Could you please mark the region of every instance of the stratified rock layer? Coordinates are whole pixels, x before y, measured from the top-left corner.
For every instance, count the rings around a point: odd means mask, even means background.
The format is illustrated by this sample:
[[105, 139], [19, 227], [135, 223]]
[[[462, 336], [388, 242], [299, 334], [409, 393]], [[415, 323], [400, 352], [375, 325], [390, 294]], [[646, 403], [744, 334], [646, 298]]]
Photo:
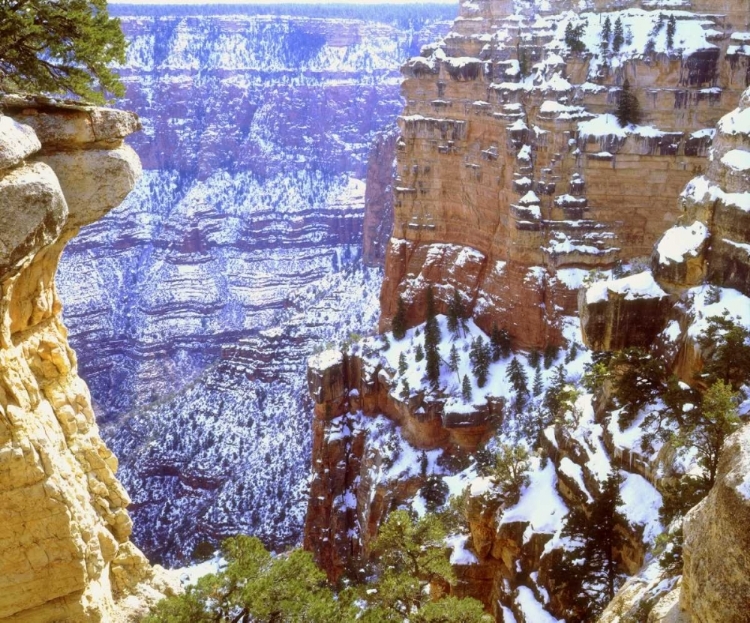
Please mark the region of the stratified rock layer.
[[[704, 171], [714, 125], [734, 105], [746, 83], [748, 49], [742, 41], [748, 10], [705, 1], [680, 3], [680, 12], [669, 9], [674, 3], [649, 2], [645, 11], [638, 2], [602, 3], [515, 3], [505, 0], [481, 0], [463, 3], [450, 35], [404, 65], [406, 107], [400, 119], [394, 233], [386, 255], [386, 273], [381, 298], [381, 331], [389, 327], [399, 293], [406, 303], [410, 325], [424, 320], [424, 289], [433, 283], [441, 310], [456, 288], [471, 302], [473, 316], [484, 329], [506, 326], [521, 347], [560, 341], [560, 316], [574, 312], [581, 273], [649, 254], [658, 236], [678, 218], [676, 198], [691, 178]], [[627, 79], [643, 113], [638, 124], [622, 128], [614, 116]], [[617, 53], [611, 40], [602, 48], [603, 11], [613, 23], [622, 20], [625, 40]], [[568, 25], [581, 28], [581, 51], [572, 52], [563, 35]], [[671, 48], [667, 41], [666, 20], [674, 11], [677, 28]], [[738, 260], [726, 255], [730, 273]]]
[[[54, 278], [61, 252], [80, 224], [94, 220], [122, 201], [140, 175], [140, 163], [131, 150], [120, 143], [123, 137], [139, 127], [137, 116], [125, 112], [7, 98], [0, 101], [0, 108], [17, 117], [0, 117], [0, 620], [19, 622], [71, 621], [76, 622], [126, 620], [129, 613], [114, 602], [134, 593], [158, 595], [155, 590], [137, 585], [155, 578], [144, 556], [128, 542], [133, 525], [126, 511], [130, 498], [116, 478], [117, 460], [100, 438], [87, 386], [78, 375], [76, 354], [68, 345]], [[108, 146], [97, 142], [97, 137], [107, 136]], [[113, 125], [124, 129], [112, 133]]]

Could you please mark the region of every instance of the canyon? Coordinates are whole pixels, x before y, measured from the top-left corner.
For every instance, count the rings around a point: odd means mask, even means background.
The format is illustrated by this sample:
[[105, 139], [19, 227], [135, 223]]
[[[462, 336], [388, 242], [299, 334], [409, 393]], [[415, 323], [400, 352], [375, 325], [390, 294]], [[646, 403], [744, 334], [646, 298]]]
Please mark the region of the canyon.
[[[453, 7], [332, 8], [327, 16], [314, 7], [290, 15], [291, 7], [234, 8], [228, 13], [219, 7], [114, 7], [130, 44], [126, 63], [119, 70], [128, 92], [118, 106], [138, 112], [144, 128], [129, 140], [145, 166], [143, 178], [121, 207], [83, 230], [64, 253], [57, 279], [72, 347], [79, 353], [79, 371], [88, 384], [104, 439], [120, 459], [120, 478], [133, 499], [134, 539], [152, 560], [173, 564], [189, 561], [196, 544], [214, 544], [237, 532], [256, 534], [277, 548], [300, 540], [305, 512], [310, 451], [310, 404], [304, 388], [305, 358], [328, 343], [339, 343], [375, 325], [382, 263], [377, 254], [363, 267], [363, 244], [384, 251], [391, 227], [383, 227], [370, 194], [379, 186], [390, 189], [391, 165], [379, 150], [394, 150], [388, 135], [401, 108], [399, 64], [446, 30]], [[363, 237], [366, 205], [375, 229]]]

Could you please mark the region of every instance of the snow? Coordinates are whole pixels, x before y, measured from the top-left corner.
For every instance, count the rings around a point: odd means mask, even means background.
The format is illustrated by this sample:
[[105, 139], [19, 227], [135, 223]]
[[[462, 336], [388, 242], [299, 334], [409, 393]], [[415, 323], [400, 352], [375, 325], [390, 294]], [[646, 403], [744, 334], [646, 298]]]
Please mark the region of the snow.
[[343, 365], [343, 353], [337, 349], [330, 349], [311, 356], [308, 360], [308, 368], [319, 371], [323, 371], [335, 366]]
[[534, 191], [529, 191], [519, 200], [519, 204], [524, 205], [537, 204], [541, 201]]
[[556, 276], [569, 290], [577, 290], [582, 287], [586, 278], [589, 274], [588, 270], [577, 268], [565, 268], [561, 269], [557, 269]]
[[498, 605], [502, 613], [502, 619], [503, 623], [518, 623], [514, 615], [512, 610], [506, 606], [505, 606], [498, 602]]
[[599, 137], [612, 136], [616, 136], [620, 138], [626, 138], [629, 132], [620, 126], [616, 116], [612, 114], [601, 114], [590, 120], [578, 123], [578, 129], [581, 136], [585, 138], [589, 136]]
[[750, 329], [750, 298], [731, 288], [719, 288], [720, 299], [717, 303], [707, 304], [705, 299], [708, 292], [708, 288], [701, 286], [689, 290], [687, 294], [692, 303], [689, 311], [693, 319], [688, 329], [688, 336], [694, 340], [708, 328], [708, 319], [717, 316], [723, 316], [726, 312], [732, 318], [738, 321], [743, 326]]
[[206, 561], [185, 567], [170, 569], [166, 572], [179, 580], [183, 587], [195, 585], [199, 579], [207, 575], [217, 573], [225, 566], [226, 562], [219, 556], [216, 556]]
[[747, 171], [750, 167], [750, 152], [738, 149], [733, 149], [725, 154], [721, 159], [722, 164], [723, 164], [735, 171]]
[[519, 522], [529, 524], [524, 533], [523, 542], [527, 543], [534, 533], [554, 534], [561, 528], [563, 520], [569, 511], [557, 491], [557, 477], [554, 465], [550, 460], [542, 469], [540, 458], [534, 457], [530, 460], [529, 485], [523, 488], [518, 503], [504, 511], [500, 520], [500, 524]]
[[750, 501], [750, 474], [747, 474], [741, 483], [738, 485], [736, 487], [737, 492], [746, 500]]
[[454, 535], [446, 538], [446, 543], [451, 549], [450, 563], [456, 565], [473, 565], [478, 564], [478, 560], [474, 553], [466, 549], [466, 545], [469, 535]]
[[750, 108], [741, 109], [737, 108], [723, 117], [718, 124], [718, 130], [723, 134], [733, 135], [742, 134], [750, 134]]
[[525, 586], [519, 586], [517, 590], [517, 595], [515, 601], [522, 612], [525, 621], [536, 623], [565, 623], [561, 620], [557, 619], [547, 612], [543, 607], [536, 599], [532, 590]]
[[572, 479], [578, 486], [582, 493], [586, 495], [589, 503], [593, 502], [593, 498], [586, 487], [583, 477], [583, 469], [567, 457], [563, 457], [560, 461], [559, 468], [561, 472]]
[[659, 242], [656, 249], [659, 256], [659, 263], [667, 265], [671, 262], [679, 263], [685, 261], [685, 256], [696, 257], [702, 244], [707, 240], [710, 234], [708, 229], [704, 224], [699, 221], [695, 221], [691, 225], [685, 226], [677, 226], [673, 227], [666, 232]]
[[586, 299], [588, 304], [593, 304], [608, 300], [609, 292], [624, 295], [625, 300], [635, 300], [647, 298], [662, 298], [668, 296], [659, 286], [654, 279], [651, 271], [645, 271], [641, 273], [620, 279], [611, 281], [604, 281], [595, 283], [587, 290]]
[[659, 520], [659, 510], [662, 504], [662, 497], [654, 487], [640, 475], [621, 470], [620, 474], [624, 479], [620, 491], [623, 502], [621, 509], [630, 523], [644, 527], [643, 538], [646, 543], [653, 544], [657, 536], [665, 530]]

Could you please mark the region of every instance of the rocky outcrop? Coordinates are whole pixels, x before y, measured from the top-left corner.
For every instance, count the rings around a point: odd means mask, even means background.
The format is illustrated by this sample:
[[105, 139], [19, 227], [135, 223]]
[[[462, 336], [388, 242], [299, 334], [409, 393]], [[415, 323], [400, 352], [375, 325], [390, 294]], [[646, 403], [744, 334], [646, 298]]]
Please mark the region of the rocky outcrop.
[[393, 226], [393, 218], [395, 163], [397, 133], [389, 132], [380, 137], [371, 151], [368, 162], [365, 197], [365, 216], [363, 226], [363, 261], [370, 266], [382, 266], [385, 259], [385, 253], [391, 234]]
[[750, 424], [727, 439], [722, 452], [716, 483], [707, 497], [685, 517], [684, 569], [680, 604], [691, 616], [694, 623], [717, 623], [722, 622], [745, 623], [750, 620], [748, 601], [750, 594], [750, 497]]
[[[578, 300], [584, 340], [595, 350], [616, 350], [630, 346], [649, 347], [654, 343], [680, 377], [691, 384], [702, 365], [700, 349], [696, 341], [699, 323], [710, 314], [706, 307], [720, 302], [722, 288], [741, 296], [735, 304], [728, 303], [733, 315], [743, 312], [743, 297], [750, 296], [750, 180], [743, 167], [750, 167], [750, 91], [741, 96], [739, 107], [719, 120], [706, 173], [689, 181], [679, 198], [680, 216], [676, 224], [665, 232], [653, 247], [650, 270], [624, 279], [596, 283], [581, 291]], [[717, 300], [712, 302], [706, 290], [709, 283], [716, 287]], [[724, 309], [714, 309], [713, 315], [722, 314]]]
[[[658, 2], [518, 3], [494, 0], [461, 3], [460, 15], [447, 37], [404, 65], [406, 107], [399, 122], [394, 234], [386, 254], [386, 272], [381, 298], [381, 331], [388, 328], [401, 294], [412, 325], [424, 320], [424, 289], [433, 283], [442, 310], [456, 288], [471, 302], [472, 315], [486, 331], [495, 323], [508, 328], [519, 346], [537, 346], [561, 341], [560, 316], [576, 312], [576, 293], [589, 269], [605, 269], [650, 253], [655, 240], [678, 218], [677, 197], [691, 177], [706, 170], [713, 126], [733, 107], [746, 83], [747, 49], [741, 41], [748, 13], [720, 2], [681, 2], [673, 47], [668, 46], [665, 27], [672, 5]], [[622, 128], [613, 115], [627, 79], [643, 110], [639, 124]], [[621, 18], [626, 38], [619, 52], [610, 40], [602, 47], [603, 10], [613, 23]], [[725, 251], [725, 270], [737, 274], [740, 250]], [[573, 51], [564, 39], [567, 27], [580, 28], [579, 50]]]
[[[0, 617], [5, 621], [95, 621], [134, 620], [143, 614], [143, 598], [157, 599], [155, 573], [143, 555], [128, 542], [133, 526], [126, 509], [130, 498], [115, 476], [118, 461], [100, 438], [87, 386], [77, 373], [77, 356], [68, 344], [54, 278], [61, 251], [82, 225], [97, 219], [124, 200], [141, 174], [139, 158], [121, 140], [140, 127], [136, 115], [119, 111], [4, 96], [0, 106], [0, 194]], [[140, 597], [123, 606], [122, 599], [136, 594]]]

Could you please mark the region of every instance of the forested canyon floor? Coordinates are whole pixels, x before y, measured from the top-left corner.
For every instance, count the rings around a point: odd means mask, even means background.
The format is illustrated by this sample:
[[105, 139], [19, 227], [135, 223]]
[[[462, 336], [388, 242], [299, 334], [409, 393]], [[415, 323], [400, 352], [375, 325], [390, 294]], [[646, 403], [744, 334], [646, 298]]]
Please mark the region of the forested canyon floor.
[[[122, 25], [130, 44], [127, 61], [120, 71], [129, 92], [121, 105], [139, 113], [145, 129], [131, 140], [144, 163], [144, 178], [122, 207], [82, 232], [65, 253], [58, 278], [73, 346], [78, 350], [81, 373], [90, 386], [105, 439], [121, 459], [120, 475], [132, 493], [135, 537], [153, 560], [184, 563], [201, 540], [216, 544], [224, 537], [241, 531], [259, 535], [278, 547], [300, 539], [310, 458], [309, 403], [304, 390], [304, 361], [312, 351], [374, 326], [380, 271], [362, 266], [365, 181], [371, 149], [386, 139], [401, 108], [399, 63], [446, 30], [452, 8], [424, 6], [367, 10], [334, 7], [322, 18], [316, 9], [255, 9], [123, 7]], [[391, 157], [386, 154], [371, 185], [390, 188]], [[382, 254], [390, 231], [369, 237]]]

